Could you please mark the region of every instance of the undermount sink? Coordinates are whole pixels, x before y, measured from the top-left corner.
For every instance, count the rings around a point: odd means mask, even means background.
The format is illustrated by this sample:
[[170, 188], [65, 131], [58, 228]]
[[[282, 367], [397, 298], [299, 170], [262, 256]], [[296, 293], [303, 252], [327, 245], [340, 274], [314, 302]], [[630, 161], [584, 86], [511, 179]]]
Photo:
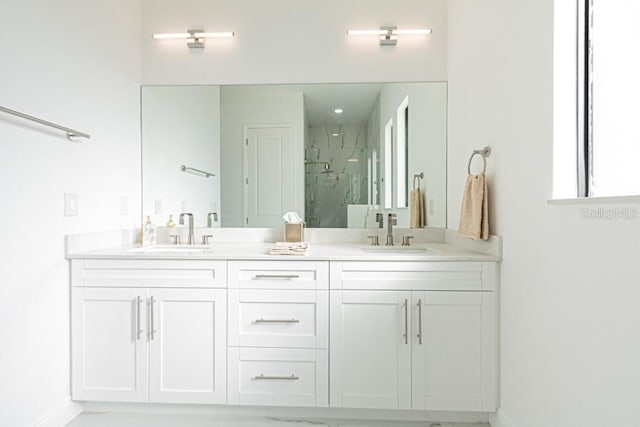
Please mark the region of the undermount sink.
[[128, 252], [145, 253], [182, 253], [186, 254], [203, 253], [211, 252], [212, 248], [210, 245], [161, 245], [145, 246], [141, 247], [132, 249]]
[[438, 252], [426, 247], [422, 246], [367, 246], [360, 249], [364, 252], [372, 254], [395, 254], [402, 255], [400, 254], [433, 255], [438, 253]]

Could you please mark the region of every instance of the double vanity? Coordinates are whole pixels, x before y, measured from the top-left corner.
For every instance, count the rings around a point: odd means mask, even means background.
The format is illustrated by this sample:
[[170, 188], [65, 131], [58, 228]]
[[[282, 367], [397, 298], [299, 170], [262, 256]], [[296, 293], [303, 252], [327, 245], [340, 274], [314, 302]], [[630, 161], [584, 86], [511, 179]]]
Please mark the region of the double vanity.
[[300, 407], [400, 409], [411, 410], [491, 412], [496, 410], [496, 306], [498, 257], [444, 243], [414, 244], [408, 247], [368, 246], [364, 243], [312, 243], [309, 256], [268, 256], [269, 243], [231, 242], [200, 246], [129, 246], [68, 254], [71, 263], [72, 327], [72, 397], [79, 401], [176, 403]]

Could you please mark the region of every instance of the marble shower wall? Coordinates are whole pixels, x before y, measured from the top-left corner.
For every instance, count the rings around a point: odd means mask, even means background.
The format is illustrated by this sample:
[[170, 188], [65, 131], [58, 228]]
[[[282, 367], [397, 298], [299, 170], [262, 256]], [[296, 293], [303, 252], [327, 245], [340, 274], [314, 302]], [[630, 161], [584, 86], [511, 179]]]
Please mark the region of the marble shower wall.
[[[367, 141], [367, 124], [361, 126], [353, 125], [343, 125], [339, 128], [322, 125], [318, 126], [309, 125], [305, 147], [305, 219], [307, 227], [336, 228], [347, 228], [347, 204], [368, 204], [368, 162], [370, 151]], [[339, 132], [339, 136], [331, 136], [334, 132]]]

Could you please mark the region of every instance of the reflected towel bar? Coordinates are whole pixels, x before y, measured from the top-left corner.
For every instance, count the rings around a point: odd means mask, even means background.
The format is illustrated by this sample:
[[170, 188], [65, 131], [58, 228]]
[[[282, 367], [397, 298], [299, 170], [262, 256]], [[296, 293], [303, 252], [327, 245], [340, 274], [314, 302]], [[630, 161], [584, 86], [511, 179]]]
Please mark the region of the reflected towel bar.
[[215, 174], [198, 169], [181, 165], [181, 170], [185, 172], [189, 172], [199, 174], [207, 178], [214, 176], [213, 177], [217, 176]]
[[71, 141], [75, 141], [79, 138], [84, 138], [89, 139], [92, 137], [90, 135], [85, 133], [74, 130], [51, 122], [13, 110], [0, 106], [0, 111], [22, 118], [28, 120], [50, 127], [66, 132], [67, 138]]

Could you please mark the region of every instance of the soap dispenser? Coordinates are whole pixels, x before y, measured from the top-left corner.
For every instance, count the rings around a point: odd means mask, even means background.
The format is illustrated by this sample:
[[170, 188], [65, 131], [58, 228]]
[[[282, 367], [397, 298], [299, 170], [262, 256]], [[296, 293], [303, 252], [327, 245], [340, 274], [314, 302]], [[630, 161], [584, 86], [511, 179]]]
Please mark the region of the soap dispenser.
[[142, 242], [143, 245], [150, 245], [156, 243], [156, 229], [153, 223], [151, 222], [150, 215], [147, 215], [147, 220], [143, 227], [143, 231]]
[[173, 219], [173, 215], [170, 214], [167, 223], [166, 222], [167, 232], [168, 238], [170, 243], [177, 244], [179, 243], [179, 234], [175, 223]]

